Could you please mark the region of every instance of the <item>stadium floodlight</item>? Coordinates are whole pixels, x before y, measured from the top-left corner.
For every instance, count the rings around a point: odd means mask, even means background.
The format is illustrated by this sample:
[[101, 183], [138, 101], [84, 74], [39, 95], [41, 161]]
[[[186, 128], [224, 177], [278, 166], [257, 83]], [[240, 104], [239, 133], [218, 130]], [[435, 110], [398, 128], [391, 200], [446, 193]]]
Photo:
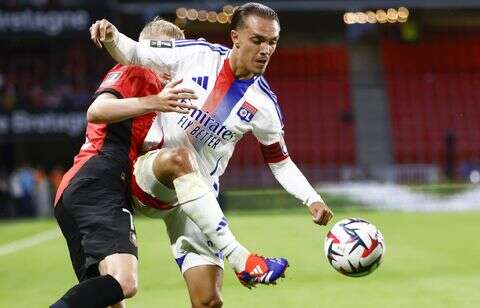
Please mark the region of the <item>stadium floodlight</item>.
[[187, 9], [182, 7], [176, 10], [176, 15], [178, 18], [185, 19], [187, 16]]

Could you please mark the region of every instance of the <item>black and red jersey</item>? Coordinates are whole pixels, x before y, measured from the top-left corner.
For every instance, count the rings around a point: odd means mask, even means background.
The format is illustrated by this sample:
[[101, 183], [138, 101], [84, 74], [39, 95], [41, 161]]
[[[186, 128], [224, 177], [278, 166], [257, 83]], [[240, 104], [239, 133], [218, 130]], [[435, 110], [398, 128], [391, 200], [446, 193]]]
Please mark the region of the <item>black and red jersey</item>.
[[[145, 137], [153, 122], [156, 113], [150, 113], [145, 115], [111, 124], [98, 124], [88, 123], [86, 130], [86, 139], [77, 156], [75, 156], [73, 165], [63, 178], [57, 191], [54, 204], [55, 206], [66, 188], [71, 182], [84, 178], [101, 178], [107, 175], [118, 176], [128, 184], [133, 165], [141, 151]], [[144, 67], [116, 65], [106, 75], [98, 89], [95, 93], [95, 97], [103, 93], [111, 93], [119, 98], [140, 97], [156, 94], [161, 91], [162, 87], [160, 82], [154, 72]]]

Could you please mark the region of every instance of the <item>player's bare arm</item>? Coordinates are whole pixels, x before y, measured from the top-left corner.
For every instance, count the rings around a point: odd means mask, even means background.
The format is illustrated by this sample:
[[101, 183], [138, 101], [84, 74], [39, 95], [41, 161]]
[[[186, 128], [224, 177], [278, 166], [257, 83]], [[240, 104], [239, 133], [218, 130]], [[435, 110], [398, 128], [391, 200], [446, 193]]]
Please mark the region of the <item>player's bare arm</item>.
[[175, 87], [183, 81], [181, 79], [168, 83], [159, 94], [136, 98], [128, 98], [120, 99], [109, 93], [104, 93], [98, 96], [90, 106], [87, 112], [87, 121], [93, 123], [113, 123], [121, 121], [148, 113], [153, 112], [169, 112], [188, 113], [190, 109], [195, 109], [194, 105], [179, 102], [185, 99], [198, 99], [193, 90], [186, 88], [177, 88]]

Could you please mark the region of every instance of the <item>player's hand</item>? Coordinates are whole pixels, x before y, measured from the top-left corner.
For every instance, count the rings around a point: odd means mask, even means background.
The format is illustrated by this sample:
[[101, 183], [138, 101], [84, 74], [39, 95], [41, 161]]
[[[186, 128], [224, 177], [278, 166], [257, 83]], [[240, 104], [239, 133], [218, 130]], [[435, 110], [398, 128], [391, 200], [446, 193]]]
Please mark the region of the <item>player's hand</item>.
[[103, 20], [98, 20], [89, 27], [91, 39], [97, 47], [102, 48], [102, 43], [108, 42], [112, 42], [115, 38], [117, 30], [115, 26], [106, 19], [101, 19]]
[[172, 81], [171, 75], [169, 73], [165, 72], [156, 72], [161, 84], [165, 87], [168, 83]]
[[310, 214], [312, 215], [313, 222], [319, 225], [327, 225], [333, 216], [333, 214], [329, 207], [324, 203], [320, 201], [311, 204], [309, 207]]
[[167, 83], [161, 92], [155, 95], [148, 96], [147, 108], [153, 111], [162, 112], [174, 112], [187, 114], [192, 109], [197, 109], [197, 107], [183, 101], [194, 100], [198, 98], [195, 94], [193, 90], [188, 88], [175, 88], [183, 81], [180, 79]]

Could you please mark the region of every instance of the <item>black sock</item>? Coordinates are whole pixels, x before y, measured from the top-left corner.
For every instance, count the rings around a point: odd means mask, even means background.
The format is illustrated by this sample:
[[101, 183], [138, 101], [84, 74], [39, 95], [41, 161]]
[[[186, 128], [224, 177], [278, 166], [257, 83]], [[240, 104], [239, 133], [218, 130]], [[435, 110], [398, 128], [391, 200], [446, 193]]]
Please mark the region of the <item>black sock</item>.
[[110, 275], [103, 276], [92, 278], [84, 281], [71, 288], [59, 301], [50, 306], [50, 308], [104, 308], [117, 303], [124, 299], [123, 291], [117, 280]]

